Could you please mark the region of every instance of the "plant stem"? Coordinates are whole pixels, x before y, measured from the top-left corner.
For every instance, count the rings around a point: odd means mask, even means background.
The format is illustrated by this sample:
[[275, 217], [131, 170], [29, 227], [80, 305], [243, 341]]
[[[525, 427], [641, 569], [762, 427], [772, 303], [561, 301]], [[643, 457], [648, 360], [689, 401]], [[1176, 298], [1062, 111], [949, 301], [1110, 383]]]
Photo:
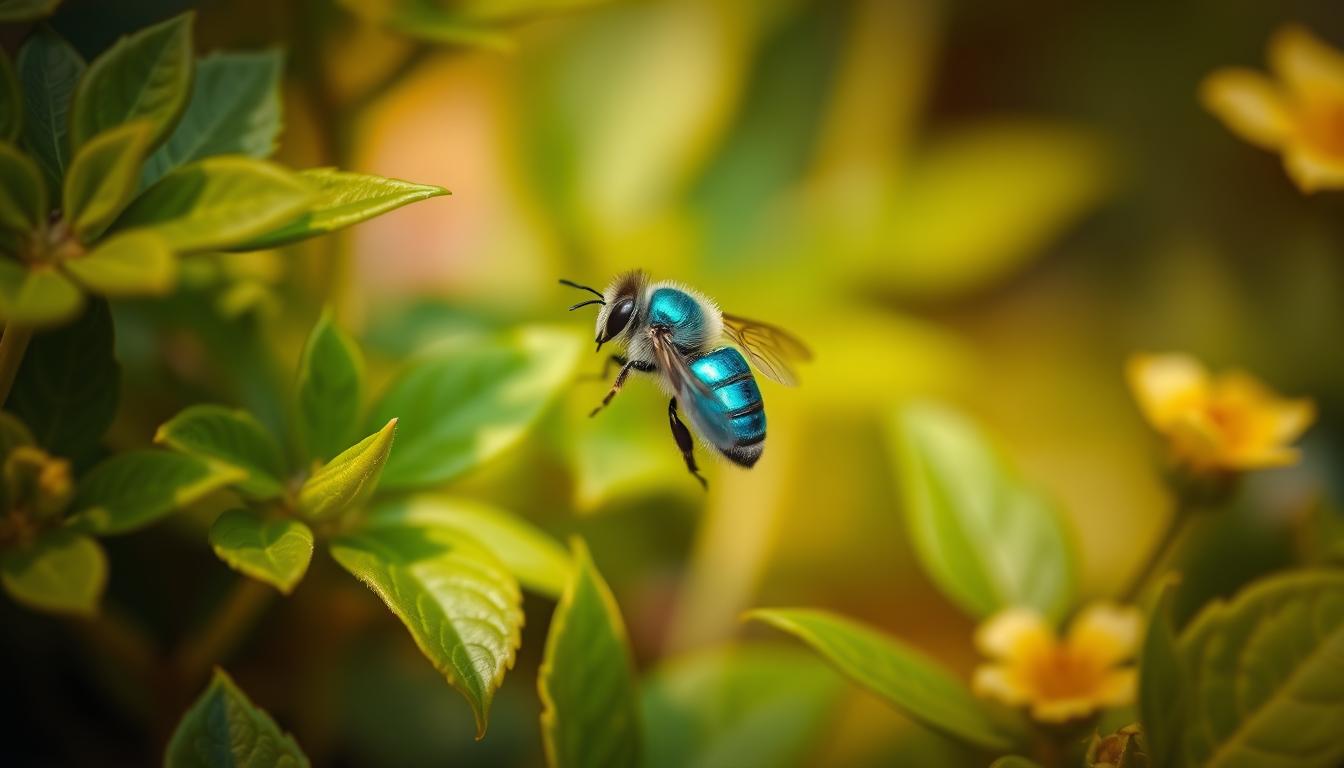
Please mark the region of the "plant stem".
[[176, 655], [173, 666], [181, 685], [193, 688], [204, 678], [211, 666], [219, 662], [250, 629], [275, 594], [268, 586], [249, 578], [239, 577], [228, 594], [221, 600], [200, 630], [186, 640]]
[[5, 327], [3, 335], [0, 339], [0, 407], [6, 402], [23, 358], [33, 333], [31, 328], [10, 324]]
[[1162, 563], [1166, 560], [1190, 517], [1194, 506], [1188, 494], [1178, 492], [1175, 505], [1167, 520], [1158, 540], [1146, 559], [1134, 574], [1125, 590], [1121, 593], [1120, 602], [1133, 603]]

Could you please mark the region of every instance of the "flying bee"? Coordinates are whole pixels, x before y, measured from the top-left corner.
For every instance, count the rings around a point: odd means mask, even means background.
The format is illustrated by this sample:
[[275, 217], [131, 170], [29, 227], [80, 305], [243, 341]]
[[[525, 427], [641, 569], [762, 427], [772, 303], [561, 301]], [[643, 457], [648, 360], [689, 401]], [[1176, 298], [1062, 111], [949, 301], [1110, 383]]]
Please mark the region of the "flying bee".
[[692, 435], [679, 416], [679, 403], [701, 438], [738, 466], [752, 468], [763, 452], [766, 429], [765, 405], [748, 361], [767, 378], [792, 387], [798, 383], [790, 364], [812, 358], [804, 343], [776, 326], [721, 312], [716, 303], [695, 290], [666, 281], [650, 282], [645, 272], [635, 271], [617, 276], [603, 292], [563, 279], [562, 284], [593, 293], [597, 298], [575, 304], [570, 310], [596, 304], [601, 306], [596, 321], [596, 345], [599, 352], [604, 344], [615, 343], [624, 347], [624, 354], [612, 354], [603, 369], [604, 378], [612, 363], [621, 366], [610, 390], [589, 416], [595, 416], [613, 400], [632, 371], [655, 375], [670, 399], [667, 412], [672, 433], [689, 472], [707, 487], [694, 459]]

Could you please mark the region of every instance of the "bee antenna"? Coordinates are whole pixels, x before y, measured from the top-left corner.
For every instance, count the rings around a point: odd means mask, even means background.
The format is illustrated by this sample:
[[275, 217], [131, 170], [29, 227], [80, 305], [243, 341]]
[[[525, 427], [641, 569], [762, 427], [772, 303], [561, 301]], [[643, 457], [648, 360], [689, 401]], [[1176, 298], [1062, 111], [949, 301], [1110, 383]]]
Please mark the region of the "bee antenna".
[[593, 299], [591, 300], [583, 301], [568, 308], [572, 311], [585, 306], [596, 304], [600, 304], [605, 306], [606, 302], [602, 299]]
[[571, 287], [590, 292], [600, 298], [604, 298], [603, 294], [595, 289], [566, 279], [560, 279], [558, 283]]

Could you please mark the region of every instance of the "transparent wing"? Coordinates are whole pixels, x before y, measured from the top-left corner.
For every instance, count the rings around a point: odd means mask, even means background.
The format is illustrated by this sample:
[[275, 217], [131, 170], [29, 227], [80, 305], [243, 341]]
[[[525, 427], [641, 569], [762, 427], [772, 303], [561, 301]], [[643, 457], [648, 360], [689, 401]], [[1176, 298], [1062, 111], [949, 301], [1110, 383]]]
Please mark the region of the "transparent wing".
[[723, 313], [724, 332], [747, 356], [751, 363], [767, 377], [786, 386], [796, 386], [799, 382], [793, 366], [797, 363], [812, 360], [812, 354], [803, 342], [778, 326], [730, 314]]
[[681, 353], [674, 345], [668, 332], [655, 330], [651, 336], [657, 366], [672, 384], [681, 405], [702, 432], [702, 437], [716, 445], [728, 445], [734, 441], [731, 426], [726, 412], [718, 400], [704, 383], [694, 375]]

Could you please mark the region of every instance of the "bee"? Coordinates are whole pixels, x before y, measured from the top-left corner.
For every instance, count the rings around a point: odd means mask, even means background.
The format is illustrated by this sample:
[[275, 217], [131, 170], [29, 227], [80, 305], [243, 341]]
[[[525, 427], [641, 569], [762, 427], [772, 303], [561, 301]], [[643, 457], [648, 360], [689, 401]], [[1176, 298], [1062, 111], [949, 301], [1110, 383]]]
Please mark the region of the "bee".
[[632, 372], [654, 375], [669, 397], [668, 416], [672, 435], [690, 473], [707, 489], [694, 457], [692, 435], [679, 416], [679, 404], [703, 440], [735, 464], [749, 469], [758, 461], [764, 449], [766, 418], [763, 399], [748, 361], [766, 377], [792, 387], [799, 382], [790, 364], [812, 359], [804, 343], [777, 326], [722, 312], [714, 301], [695, 290], [669, 281], [651, 282], [643, 271], [635, 271], [617, 276], [603, 292], [565, 279], [560, 284], [590, 292], [597, 297], [570, 306], [571, 311], [590, 305], [601, 305], [596, 321], [596, 352], [609, 342], [623, 346], [624, 354], [612, 354], [603, 366], [603, 379], [614, 364], [620, 367], [608, 393], [589, 416], [596, 416], [613, 400]]

